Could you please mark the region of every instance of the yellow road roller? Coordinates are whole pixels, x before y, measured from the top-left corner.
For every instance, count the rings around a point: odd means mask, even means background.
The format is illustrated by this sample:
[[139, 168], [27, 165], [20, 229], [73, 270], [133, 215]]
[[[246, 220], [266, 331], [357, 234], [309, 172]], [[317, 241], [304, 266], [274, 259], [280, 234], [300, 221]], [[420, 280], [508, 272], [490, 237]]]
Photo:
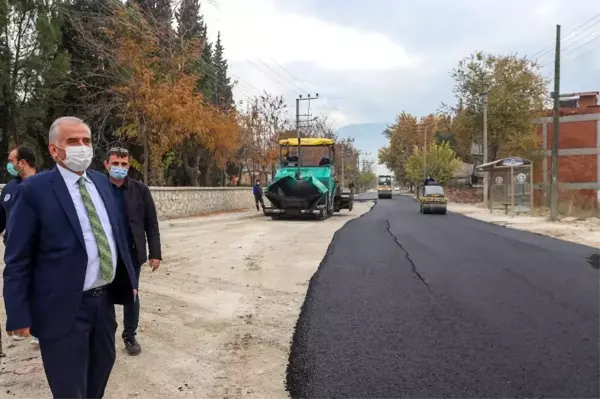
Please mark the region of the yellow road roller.
[[433, 184], [429, 184], [424, 186], [423, 195], [419, 199], [420, 213], [425, 214], [447, 214], [447, 198], [441, 185]]

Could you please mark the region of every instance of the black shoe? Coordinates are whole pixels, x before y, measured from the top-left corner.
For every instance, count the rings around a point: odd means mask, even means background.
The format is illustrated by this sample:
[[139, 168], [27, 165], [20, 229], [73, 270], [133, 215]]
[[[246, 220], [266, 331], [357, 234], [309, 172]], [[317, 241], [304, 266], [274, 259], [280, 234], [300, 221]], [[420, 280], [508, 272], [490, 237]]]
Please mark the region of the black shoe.
[[141, 351], [141, 347], [135, 338], [131, 338], [133, 339], [124, 339], [125, 347], [129, 355], [134, 356], [139, 355]]

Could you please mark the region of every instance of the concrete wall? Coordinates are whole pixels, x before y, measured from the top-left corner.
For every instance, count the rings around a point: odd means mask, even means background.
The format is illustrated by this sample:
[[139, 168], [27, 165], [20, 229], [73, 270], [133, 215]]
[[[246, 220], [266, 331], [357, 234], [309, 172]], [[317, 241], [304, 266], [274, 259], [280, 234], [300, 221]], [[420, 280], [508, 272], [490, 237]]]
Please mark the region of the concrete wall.
[[[151, 191], [157, 210], [160, 219], [184, 217], [189, 217], [211, 212], [217, 212], [252, 209], [254, 206], [254, 201], [251, 188], [245, 187], [150, 187]], [[4, 185], [0, 184], [0, 191]]]

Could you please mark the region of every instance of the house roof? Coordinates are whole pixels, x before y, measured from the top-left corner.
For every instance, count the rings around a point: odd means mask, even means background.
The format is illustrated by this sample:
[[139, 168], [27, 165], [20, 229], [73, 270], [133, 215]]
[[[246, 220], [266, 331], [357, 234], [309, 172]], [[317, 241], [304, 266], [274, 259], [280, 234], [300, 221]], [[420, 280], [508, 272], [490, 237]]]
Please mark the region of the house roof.
[[476, 170], [483, 171], [497, 169], [502, 169], [515, 167], [528, 166], [533, 163], [529, 160], [524, 158], [514, 157], [508, 157], [510, 158], [505, 158], [486, 163], [478, 166]]

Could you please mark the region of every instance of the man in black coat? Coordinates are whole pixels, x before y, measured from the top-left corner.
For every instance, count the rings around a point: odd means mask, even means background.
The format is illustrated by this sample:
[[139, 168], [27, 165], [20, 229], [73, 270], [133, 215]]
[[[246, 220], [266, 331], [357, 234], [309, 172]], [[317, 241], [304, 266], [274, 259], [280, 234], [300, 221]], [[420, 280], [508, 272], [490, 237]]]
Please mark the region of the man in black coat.
[[[161, 256], [161, 249], [159, 228], [156, 209], [149, 188], [142, 183], [127, 176], [130, 165], [130, 156], [128, 150], [121, 148], [111, 148], [106, 155], [105, 166], [109, 174], [109, 178], [115, 191], [118, 206], [123, 219], [135, 272], [139, 283], [141, 266], [148, 260], [150, 266], [154, 272], [160, 266]], [[122, 336], [127, 352], [134, 356], [141, 352], [141, 347], [136, 338], [136, 332], [139, 322], [140, 305], [138, 296], [134, 303], [124, 306], [124, 330]], [[146, 241], [149, 249], [149, 254], [146, 253]]]

